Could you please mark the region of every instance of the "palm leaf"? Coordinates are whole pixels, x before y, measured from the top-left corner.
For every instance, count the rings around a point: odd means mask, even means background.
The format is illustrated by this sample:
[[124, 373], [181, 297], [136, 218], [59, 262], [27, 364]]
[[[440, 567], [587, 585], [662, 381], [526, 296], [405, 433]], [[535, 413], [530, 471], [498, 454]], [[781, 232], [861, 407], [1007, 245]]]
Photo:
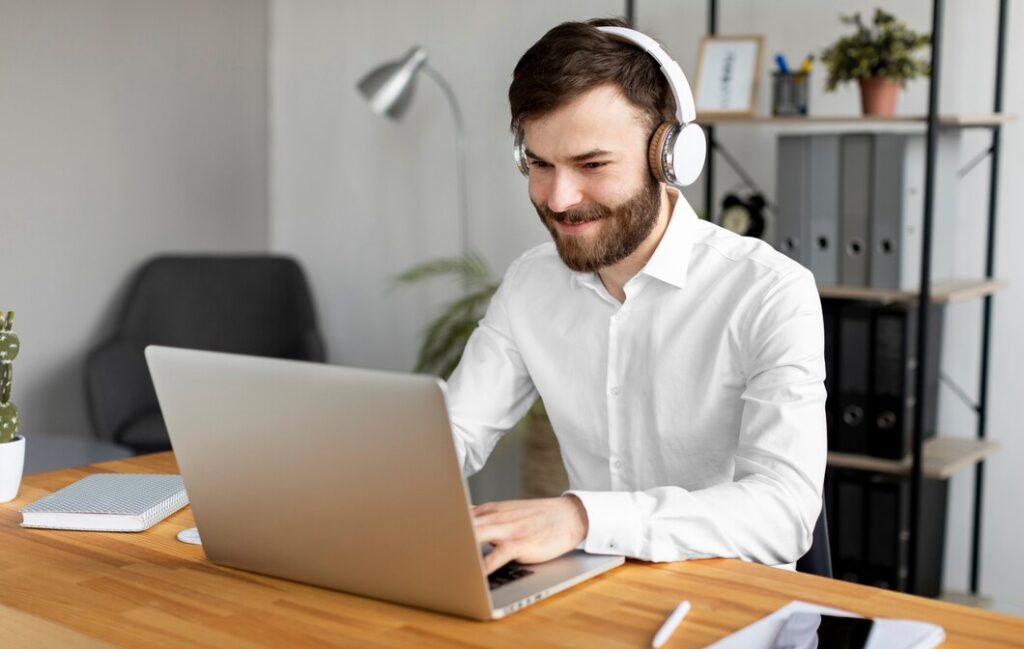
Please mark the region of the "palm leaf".
[[479, 254], [471, 253], [463, 257], [433, 259], [414, 266], [392, 278], [396, 285], [409, 285], [440, 277], [450, 276], [460, 279], [465, 289], [465, 294], [444, 306], [439, 315], [427, 325], [417, 358], [415, 372], [433, 372], [445, 378], [449, 377], [459, 362], [469, 338], [483, 316], [490, 301], [499, 284], [492, 274], [486, 261]]

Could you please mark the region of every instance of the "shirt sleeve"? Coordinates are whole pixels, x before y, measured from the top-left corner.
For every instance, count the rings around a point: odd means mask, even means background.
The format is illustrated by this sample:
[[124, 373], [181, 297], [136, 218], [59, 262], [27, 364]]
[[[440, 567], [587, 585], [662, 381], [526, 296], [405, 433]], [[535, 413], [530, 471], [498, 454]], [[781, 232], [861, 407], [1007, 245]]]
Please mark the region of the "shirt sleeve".
[[601, 554], [620, 554], [649, 561], [669, 561], [714, 557], [731, 557], [773, 565], [793, 563], [808, 550], [820, 508], [826, 456], [824, 336], [820, 301], [812, 275], [800, 268], [781, 277], [767, 289], [758, 307], [751, 311], [740, 330], [741, 354], [747, 378], [742, 400], [741, 424], [732, 481], [694, 491], [670, 485], [637, 492], [569, 491], [581, 499], [589, 518], [589, 530], [583, 546], [586, 551]]
[[508, 304], [515, 285], [515, 276], [522, 257], [511, 265], [492, 299], [484, 317], [470, 337], [458, 366], [448, 381], [448, 404], [458, 458], [463, 475], [468, 477], [481, 469], [500, 438], [524, 416], [538, 396], [512, 333]]

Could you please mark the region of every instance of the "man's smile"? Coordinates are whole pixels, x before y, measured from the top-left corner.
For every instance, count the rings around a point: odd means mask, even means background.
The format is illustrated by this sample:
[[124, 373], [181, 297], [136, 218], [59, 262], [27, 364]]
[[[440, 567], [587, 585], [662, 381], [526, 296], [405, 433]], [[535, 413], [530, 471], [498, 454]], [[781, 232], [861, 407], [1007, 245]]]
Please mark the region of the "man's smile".
[[577, 235], [585, 233], [594, 227], [597, 222], [601, 220], [600, 218], [579, 223], [573, 223], [557, 222], [557, 227], [562, 234], [571, 235]]

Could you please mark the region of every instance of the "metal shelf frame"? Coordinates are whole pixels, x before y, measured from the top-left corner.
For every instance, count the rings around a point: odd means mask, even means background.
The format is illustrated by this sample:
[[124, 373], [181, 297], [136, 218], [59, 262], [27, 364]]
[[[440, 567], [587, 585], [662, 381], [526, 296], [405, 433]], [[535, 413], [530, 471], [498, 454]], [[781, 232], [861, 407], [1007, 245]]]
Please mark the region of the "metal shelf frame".
[[[932, 21], [931, 70], [928, 80], [929, 85], [926, 144], [925, 183], [925, 199], [923, 219], [923, 242], [918, 303], [926, 304], [932, 301], [931, 260], [933, 243], [934, 195], [938, 130], [944, 126], [939, 114], [939, 86], [942, 70], [944, 0], [932, 0]], [[926, 404], [924, 399], [918, 399], [915, 404], [911, 467], [910, 530], [908, 565], [908, 584], [916, 584], [917, 548], [915, 541], [919, 532], [919, 517], [924, 464], [923, 425]], [[988, 205], [988, 227], [986, 247], [985, 280], [994, 280], [996, 230], [998, 206], [999, 172], [1003, 119], [996, 119], [993, 123], [984, 125], [992, 132]], [[988, 385], [992, 319], [992, 294], [983, 296], [981, 355], [976, 437], [980, 441], [986, 439], [988, 419]], [[977, 596], [979, 587], [981, 532], [984, 477], [984, 460], [975, 465], [973, 520], [970, 572], [970, 592]], [[1008, 0], [999, 0], [995, 60], [995, 84], [993, 112], [996, 116], [1002, 115]], [[928, 309], [920, 309], [917, 325], [917, 369], [915, 379], [916, 394], [924, 394], [927, 357]], [[714, 204], [715, 153], [715, 125], [710, 123], [706, 128], [709, 146], [704, 174], [706, 211], [710, 218]], [[718, 32], [718, 0], [708, 0], [707, 33], [712, 36]], [[635, 23], [635, 2], [626, 1], [626, 15], [631, 25]]]

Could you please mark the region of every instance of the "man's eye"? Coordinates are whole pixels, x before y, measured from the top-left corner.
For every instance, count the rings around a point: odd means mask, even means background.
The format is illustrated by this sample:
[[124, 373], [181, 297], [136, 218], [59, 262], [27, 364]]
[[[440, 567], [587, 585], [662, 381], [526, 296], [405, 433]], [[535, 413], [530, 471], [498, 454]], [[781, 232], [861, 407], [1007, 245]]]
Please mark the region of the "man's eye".
[[603, 162], [589, 162], [584, 164], [584, 168], [592, 170], [601, 168], [607, 165], [609, 163], [601, 161]]
[[534, 159], [535, 160], [530, 160], [530, 167], [537, 168], [545, 168], [550, 166], [549, 164], [543, 161]]

